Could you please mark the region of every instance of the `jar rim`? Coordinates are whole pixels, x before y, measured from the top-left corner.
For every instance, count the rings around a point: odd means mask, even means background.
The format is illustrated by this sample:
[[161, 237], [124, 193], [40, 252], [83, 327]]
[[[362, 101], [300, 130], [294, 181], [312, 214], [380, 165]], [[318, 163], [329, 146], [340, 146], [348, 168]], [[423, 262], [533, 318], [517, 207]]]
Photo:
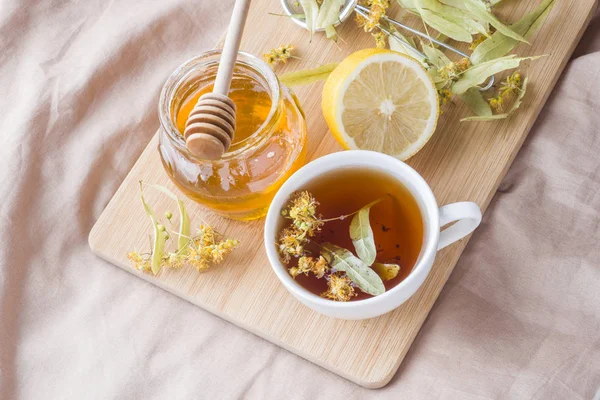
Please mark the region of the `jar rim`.
[[[175, 95], [190, 73], [211, 63], [211, 57], [220, 56], [223, 51], [219, 49], [205, 52], [191, 58], [183, 63], [170, 74], [161, 91], [159, 102], [159, 119], [162, 128], [178, 150], [191, 159], [204, 162], [208, 161], [195, 156], [187, 149], [185, 140], [174, 123], [171, 114], [171, 105]], [[221, 158], [221, 160], [233, 158], [256, 144], [264, 138], [263, 132], [268, 131], [269, 127], [274, 124], [279, 107], [281, 92], [279, 81], [271, 68], [261, 59], [247, 52], [239, 51], [236, 64], [246, 65], [256, 70], [265, 80], [271, 99], [271, 106], [265, 121], [248, 137], [232, 146]]]

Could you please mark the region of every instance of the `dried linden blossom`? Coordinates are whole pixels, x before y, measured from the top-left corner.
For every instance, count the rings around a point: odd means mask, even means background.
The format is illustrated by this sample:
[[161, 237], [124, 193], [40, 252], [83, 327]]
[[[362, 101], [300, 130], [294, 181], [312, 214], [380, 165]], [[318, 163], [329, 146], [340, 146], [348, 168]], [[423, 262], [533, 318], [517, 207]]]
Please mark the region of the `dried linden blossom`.
[[[216, 264], [223, 262], [226, 256], [234, 250], [239, 244], [238, 240], [228, 238], [216, 231], [210, 225], [202, 224], [194, 237], [185, 236], [186, 240], [180, 241], [177, 250], [172, 252], [156, 254], [150, 253], [139, 253], [135, 251], [128, 253], [127, 257], [136, 269], [149, 273], [157, 273], [162, 267], [176, 269], [187, 265], [195, 267], [199, 271], [203, 271]], [[177, 200], [181, 211], [180, 215], [185, 216], [184, 225], [188, 225], [189, 221], [182, 202], [166, 188], [155, 185], [147, 185], [157, 189]], [[170, 236], [166, 232], [165, 226], [152, 219], [153, 224], [155, 223], [159, 232], [163, 234], [164, 240], [169, 240]], [[159, 261], [159, 270], [152, 271], [152, 262], [157, 256]], [[164, 215], [169, 222], [174, 215], [168, 210]], [[145, 202], [142, 195], [142, 200], [145, 208], [149, 209], [155, 218], [154, 213]], [[185, 234], [178, 234], [179, 237]]]
[[292, 54], [294, 47], [290, 44], [285, 44], [287, 45], [282, 45], [278, 48], [271, 49], [268, 53], [263, 54], [262, 58], [265, 62], [271, 66], [275, 66], [279, 63], [286, 63], [289, 58], [296, 58]]
[[328, 290], [320, 295], [323, 297], [331, 300], [344, 302], [349, 301], [353, 297], [357, 295], [355, 289], [352, 285], [351, 286], [352, 282], [348, 276], [339, 272], [335, 272], [329, 276], [328, 285]]
[[330, 269], [329, 265], [325, 259], [321, 255], [316, 261], [314, 257], [303, 256], [299, 258], [297, 267], [293, 267], [289, 269], [290, 275], [294, 278], [301, 274], [308, 276], [310, 272], [318, 278], [323, 278]]
[[359, 1], [360, 4], [369, 8], [370, 8], [369, 17], [365, 18], [357, 13], [356, 16], [356, 21], [358, 26], [363, 28], [365, 32], [371, 32], [375, 29], [378, 29], [379, 23], [381, 18], [386, 14], [387, 10], [390, 6], [390, 0], [367, 0], [365, 1]]
[[379, 29], [379, 24], [382, 17], [386, 15], [387, 10], [390, 6], [390, 0], [368, 0], [366, 1], [359, 1], [360, 4], [370, 8], [369, 16], [366, 18], [357, 13], [355, 20], [358, 26], [363, 28], [365, 32], [370, 32], [375, 40], [376, 46], [378, 48], [387, 48], [387, 35]]
[[499, 87], [497, 95], [487, 100], [489, 101], [490, 107], [494, 110], [501, 113], [504, 109], [505, 101], [510, 98], [513, 94], [517, 94], [517, 95], [521, 92], [523, 83], [521, 74], [517, 71], [503, 81]]
[[308, 239], [316, 234], [321, 228], [324, 223], [321, 218], [321, 216], [316, 214], [316, 208], [318, 203], [309, 192], [303, 191], [295, 195], [291, 203], [282, 211], [282, 215], [287, 219], [292, 220], [292, 224], [281, 232], [279, 237], [278, 244], [279, 252], [285, 263], [289, 263], [292, 257], [298, 258], [304, 255], [305, 249]]

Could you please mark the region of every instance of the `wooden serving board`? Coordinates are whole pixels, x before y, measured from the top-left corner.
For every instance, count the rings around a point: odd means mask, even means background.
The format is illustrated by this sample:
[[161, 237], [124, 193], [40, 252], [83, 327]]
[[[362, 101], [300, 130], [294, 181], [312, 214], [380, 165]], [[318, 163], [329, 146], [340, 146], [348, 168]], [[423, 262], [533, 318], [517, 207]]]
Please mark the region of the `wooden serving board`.
[[[454, 267], [468, 240], [464, 240], [441, 251], [431, 272], [421, 289], [401, 307], [382, 317], [361, 321], [342, 321], [320, 315], [297, 302], [279, 282], [268, 263], [262, 241], [262, 220], [249, 223], [230, 221], [212, 215], [191, 201], [185, 201], [191, 214], [200, 213], [219, 230], [241, 241], [241, 246], [225, 263], [201, 275], [193, 269], [163, 270], [156, 277], [141, 273], [132, 268], [126, 257], [128, 250], [149, 248], [148, 238], [151, 228], [139, 201], [138, 180], [160, 184], [175, 190], [160, 164], [155, 135], [91, 231], [89, 240], [92, 250], [101, 257], [134, 274], [233, 323], [365, 387], [376, 388], [387, 384], [398, 368]], [[522, 144], [596, 7], [596, 0], [558, 0], [546, 22], [532, 40], [532, 46], [522, 45], [516, 51], [521, 55], [546, 54], [550, 56], [532, 63], [524, 70], [531, 80], [524, 104], [513, 118], [501, 122], [460, 123], [459, 119], [468, 113], [464, 105], [446, 106], [433, 139], [409, 163], [429, 182], [440, 204], [464, 200], [474, 201], [485, 209]], [[293, 44], [302, 60], [294, 60], [275, 70], [279, 73], [337, 61], [358, 49], [374, 46], [372, 39], [349, 20], [338, 29], [342, 40], [338, 46], [318, 33], [310, 44], [307, 33], [284, 17], [272, 16], [267, 12], [282, 12], [278, 0], [253, 0], [242, 46], [243, 50], [259, 55], [282, 44]], [[310, 160], [341, 149], [329, 133], [320, 109], [322, 82], [295, 90], [306, 112], [309, 135], [308, 152]], [[513, 21], [536, 7], [539, 0], [505, 0], [498, 9], [505, 21]], [[168, 209], [176, 212], [170, 199], [147, 190], [147, 199], [160, 214]], [[420, 21], [403, 14], [396, 8], [391, 13], [419, 28]]]

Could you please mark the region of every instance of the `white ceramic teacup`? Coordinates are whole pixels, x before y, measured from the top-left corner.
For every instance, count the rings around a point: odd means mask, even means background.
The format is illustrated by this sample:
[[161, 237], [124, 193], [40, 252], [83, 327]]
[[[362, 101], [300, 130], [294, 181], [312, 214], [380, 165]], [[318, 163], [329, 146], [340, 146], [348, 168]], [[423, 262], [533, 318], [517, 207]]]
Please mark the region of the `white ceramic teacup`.
[[[398, 307], [414, 294], [423, 283], [432, 267], [437, 251], [470, 234], [481, 223], [481, 211], [475, 203], [469, 202], [454, 203], [439, 208], [430, 187], [416, 171], [403, 162], [389, 156], [375, 152], [358, 150], [334, 153], [312, 161], [292, 175], [279, 190], [271, 204], [265, 221], [264, 239], [268, 258], [276, 275], [291, 294], [304, 304], [317, 312], [333, 317], [344, 319], [366, 319], [382, 315]], [[396, 286], [378, 296], [363, 300], [347, 302], [336, 302], [322, 298], [306, 290], [291, 277], [279, 257], [276, 244], [278, 232], [282, 225], [281, 211], [288, 201], [292, 193], [301, 189], [320, 175], [330, 171], [356, 167], [381, 171], [397, 179], [411, 192], [420, 208], [424, 226], [424, 237], [422, 249], [415, 266], [408, 276]], [[446, 229], [440, 229], [451, 222], [456, 222]]]

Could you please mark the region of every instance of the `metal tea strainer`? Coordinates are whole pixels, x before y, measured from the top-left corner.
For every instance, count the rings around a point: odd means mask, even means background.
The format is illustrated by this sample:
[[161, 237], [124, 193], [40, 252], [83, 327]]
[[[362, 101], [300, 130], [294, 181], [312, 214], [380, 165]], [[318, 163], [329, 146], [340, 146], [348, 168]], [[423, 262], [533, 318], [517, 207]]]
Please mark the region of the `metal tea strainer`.
[[[426, 39], [452, 52], [470, 60], [469, 55], [437, 39], [432, 37], [427, 34], [386, 16], [382, 16], [381, 19], [390, 24], [416, 35]], [[339, 17], [336, 26], [342, 23], [348, 19], [353, 11], [365, 18], [369, 18], [370, 8], [358, 4], [358, 0], [350, 0], [345, 2], [340, 11]], [[293, 22], [307, 30], [306, 22], [297, 15], [304, 13], [299, 5], [295, 5], [296, 1], [286, 0], [281, 0], [282, 5], [285, 13], [291, 18]], [[420, 57], [427, 59], [425, 55], [400, 36], [393, 31], [382, 25], [378, 25], [380, 30], [388, 35], [393, 37], [400, 42], [409, 47]], [[485, 86], [479, 88], [479, 90], [484, 91], [489, 89], [494, 85], [495, 79], [492, 75]], [[315, 31], [324, 31], [324, 28], [320, 28]]]

